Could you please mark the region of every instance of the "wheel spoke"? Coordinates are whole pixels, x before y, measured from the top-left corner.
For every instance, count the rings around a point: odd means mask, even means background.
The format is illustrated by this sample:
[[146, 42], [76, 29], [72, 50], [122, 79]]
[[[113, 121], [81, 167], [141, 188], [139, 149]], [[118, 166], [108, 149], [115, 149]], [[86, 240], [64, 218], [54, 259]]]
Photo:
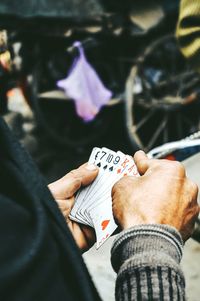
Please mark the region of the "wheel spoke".
[[140, 121], [137, 125], [133, 126], [133, 131], [136, 132], [150, 119], [155, 112], [155, 110], [153, 109], [150, 111], [149, 111], [147, 115], [144, 115], [146, 116], [142, 119]]
[[156, 140], [164, 129], [167, 123], [168, 119], [169, 118], [165, 116], [165, 117], [158, 128], [157, 129], [153, 135], [148, 145], [147, 146], [148, 151], [150, 149], [151, 149], [154, 144]]
[[[169, 132], [167, 127], [164, 128], [163, 139], [163, 144], [167, 143], [169, 140]], [[166, 123], [167, 123], [169, 118], [168, 113], [166, 116], [167, 121], [166, 119]]]

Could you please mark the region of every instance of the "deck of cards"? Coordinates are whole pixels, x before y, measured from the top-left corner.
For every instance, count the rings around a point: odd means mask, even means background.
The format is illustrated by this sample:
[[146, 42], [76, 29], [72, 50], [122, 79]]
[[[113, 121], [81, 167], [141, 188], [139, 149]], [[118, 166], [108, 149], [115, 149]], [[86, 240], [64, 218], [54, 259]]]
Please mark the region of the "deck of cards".
[[98, 249], [112, 234], [116, 230], [117, 226], [114, 220], [112, 209], [112, 200], [111, 193], [113, 185], [121, 178], [124, 176], [134, 176], [138, 177], [139, 175], [137, 168], [132, 157], [119, 151], [115, 152], [107, 148], [102, 148], [94, 147], [87, 163], [94, 164], [99, 167], [99, 172], [97, 178], [90, 185], [79, 190], [75, 198], [75, 203], [70, 213], [70, 218], [75, 221], [92, 227], [95, 229], [96, 237], [96, 248]]

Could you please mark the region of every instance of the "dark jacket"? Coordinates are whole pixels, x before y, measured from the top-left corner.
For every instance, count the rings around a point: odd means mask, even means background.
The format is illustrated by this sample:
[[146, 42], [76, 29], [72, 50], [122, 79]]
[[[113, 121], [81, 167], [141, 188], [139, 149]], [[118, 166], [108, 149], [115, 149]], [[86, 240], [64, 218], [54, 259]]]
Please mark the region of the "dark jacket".
[[2, 119], [0, 117], [0, 241], [1, 245], [0, 250], [0, 300], [9, 301], [24, 301], [40, 301], [93, 300], [99, 300], [98, 295], [77, 247], [61, 213], [47, 188], [44, 180], [39, 173], [29, 156], [12, 135]]

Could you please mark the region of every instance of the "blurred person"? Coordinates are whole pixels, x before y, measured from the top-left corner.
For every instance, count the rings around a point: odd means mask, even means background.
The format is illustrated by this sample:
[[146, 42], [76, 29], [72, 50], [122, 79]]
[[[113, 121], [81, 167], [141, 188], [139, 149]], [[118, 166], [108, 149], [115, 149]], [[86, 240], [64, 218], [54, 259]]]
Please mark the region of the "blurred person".
[[181, 0], [180, 5], [179, 17], [177, 27], [176, 34], [182, 54], [185, 56], [192, 66], [192, 67], [198, 71], [200, 71], [200, 1], [196, 0]]
[[[0, 299], [11, 301], [33, 301], [100, 300], [99, 296], [89, 274], [82, 258], [81, 253], [89, 249], [95, 241], [93, 229], [71, 221], [68, 216], [74, 202], [74, 194], [82, 186], [90, 184], [96, 177], [99, 169], [93, 165], [85, 164], [69, 173], [62, 178], [47, 186], [30, 157], [17, 141], [1, 118], [0, 119], [0, 237], [1, 242], [0, 255]], [[184, 276], [180, 267], [183, 244], [190, 236], [193, 230], [195, 220], [199, 212], [199, 208], [197, 204], [197, 186], [186, 177], [184, 169], [180, 163], [163, 160], [148, 159], [143, 152], [139, 150], [134, 157], [141, 178], [125, 177], [115, 184], [112, 191], [113, 213], [117, 223], [122, 231], [115, 239], [111, 252], [111, 261], [114, 269], [118, 274], [116, 284], [116, 300], [185, 300], [185, 287]]]

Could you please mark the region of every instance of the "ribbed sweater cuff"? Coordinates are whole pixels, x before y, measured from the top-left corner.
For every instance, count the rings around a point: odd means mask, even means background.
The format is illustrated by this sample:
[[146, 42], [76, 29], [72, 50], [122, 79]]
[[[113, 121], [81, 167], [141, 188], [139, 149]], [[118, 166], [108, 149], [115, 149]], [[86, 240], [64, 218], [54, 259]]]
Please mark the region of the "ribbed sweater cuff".
[[121, 265], [127, 260], [134, 256], [139, 255], [145, 254], [147, 256], [154, 253], [154, 255], [159, 254], [164, 258], [165, 256], [168, 257], [170, 256], [176, 263], [179, 263], [182, 257], [183, 242], [181, 237], [178, 231], [174, 228], [170, 226], [164, 225], [151, 224], [147, 225], [142, 225], [133, 227], [127, 230], [122, 231], [117, 237], [114, 242], [111, 251], [111, 260], [113, 268], [117, 273]]

